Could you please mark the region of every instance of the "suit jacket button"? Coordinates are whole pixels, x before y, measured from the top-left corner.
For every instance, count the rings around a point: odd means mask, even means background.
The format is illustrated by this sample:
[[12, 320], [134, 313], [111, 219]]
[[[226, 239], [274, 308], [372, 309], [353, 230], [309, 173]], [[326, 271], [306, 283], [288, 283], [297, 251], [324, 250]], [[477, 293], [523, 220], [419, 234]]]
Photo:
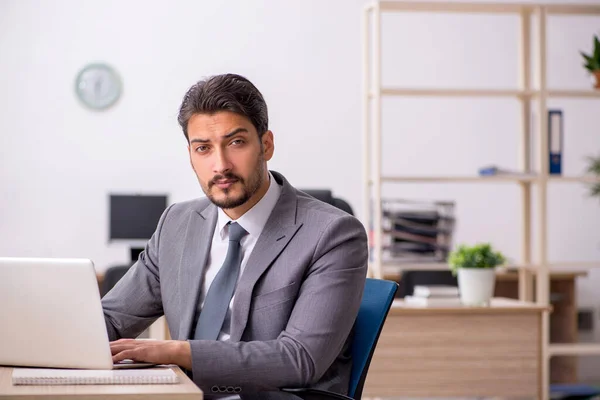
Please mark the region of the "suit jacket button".
[[227, 391], [225, 386], [220, 386], [219, 389], [220, 392], [225, 392]]
[[218, 392], [219, 392], [219, 390], [218, 386], [213, 386], [211, 389], [211, 391], [215, 393]]
[[241, 387], [235, 387], [234, 390], [235, 393], [240, 393], [241, 391]]
[[234, 391], [234, 387], [232, 386], [228, 386], [226, 390], [229, 393], [233, 393]]

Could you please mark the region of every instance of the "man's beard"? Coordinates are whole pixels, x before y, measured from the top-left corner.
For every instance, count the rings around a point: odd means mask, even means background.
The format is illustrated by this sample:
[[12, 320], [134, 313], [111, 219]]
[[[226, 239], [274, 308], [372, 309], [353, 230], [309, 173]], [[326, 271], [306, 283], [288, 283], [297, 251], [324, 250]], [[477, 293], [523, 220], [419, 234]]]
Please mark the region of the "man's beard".
[[[262, 168], [264, 164], [262, 154], [257, 161], [256, 167], [246, 183], [244, 179], [232, 173], [221, 174], [214, 176], [212, 180], [208, 182], [208, 189], [205, 193], [210, 201], [218, 207], [224, 209], [230, 209], [238, 207], [246, 203], [259, 189], [262, 186], [263, 180]], [[218, 199], [213, 196], [211, 189], [215, 184], [215, 182], [220, 180], [236, 180], [235, 184], [240, 184], [242, 188], [242, 193], [236, 197], [229, 197], [230, 188], [224, 189], [219, 189], [227, 196], [223, 199]]]

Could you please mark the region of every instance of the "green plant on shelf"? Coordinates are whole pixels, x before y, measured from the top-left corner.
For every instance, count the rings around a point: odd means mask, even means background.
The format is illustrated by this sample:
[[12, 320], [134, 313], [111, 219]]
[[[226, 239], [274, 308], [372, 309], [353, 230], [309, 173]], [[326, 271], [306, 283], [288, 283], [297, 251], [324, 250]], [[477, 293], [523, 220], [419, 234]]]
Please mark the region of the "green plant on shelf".
[[595, 87], [600, 89], [600, 41], [598, 37], [594, 34], [593, 45], [593, 49], [591, 53], [585, 53], [581, 50], [580, 53], [584, 60], [583, 66], [589, 73], [595, 76], [595, 80], [596, 82]]
[[[588, 163], [587, 172], [595, 176], [596, 177], [600, 178], [600, 155], [598, 156], [588, 156]], [[600, 182], [590, 184], [590, 196], [595, 197], [600, 197]]]
[[500, 252], [493, 249], [490, 243], [480, 243], [471, 246], [464, 244], [459, 245], [458, 247], [449, 254], [448, 260], [449, 266], [454, 276], [456, 276], [459, 268], [476, 268], [480, 269], [489, 268], [494, 268], [499, 265], [502, 265], [506, 260], [505, 256]]

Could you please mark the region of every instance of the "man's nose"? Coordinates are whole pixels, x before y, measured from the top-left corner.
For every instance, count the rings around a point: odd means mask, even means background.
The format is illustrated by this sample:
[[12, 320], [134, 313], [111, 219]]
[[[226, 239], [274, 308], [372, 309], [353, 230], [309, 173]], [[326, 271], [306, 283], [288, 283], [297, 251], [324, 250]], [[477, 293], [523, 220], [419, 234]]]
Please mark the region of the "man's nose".
[[232, 169], [232, 165], [227, 155], [224, 151], [217, 151], [215, 154], [215, 161], [213, 167], [213, 172], [215, 173], [222, 174], [227, 172], [231, 170]]

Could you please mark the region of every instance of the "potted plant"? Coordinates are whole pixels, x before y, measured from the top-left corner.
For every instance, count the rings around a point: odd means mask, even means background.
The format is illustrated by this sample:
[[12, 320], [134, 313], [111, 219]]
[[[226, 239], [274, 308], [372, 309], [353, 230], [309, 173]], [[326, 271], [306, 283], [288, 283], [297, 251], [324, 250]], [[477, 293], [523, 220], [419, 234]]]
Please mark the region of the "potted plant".
[[[596, 177], [600, 178], [600, 156], [595, 157], [591, 156], [587, 158], [589, 163], [587, 168], [587, 172], [594, 175]], [[595, 197], [600, 197], [600, 182], [596, 182], [591, 184], [590, 189], [590, 196]]]
[[489, 304], [494, 292], [495, 282], [495, 267], [504, 263], [505, 259], [504, 255], [497, 251], [495, 251], [489, 243], [481, 243], [470, 246], [461, 244], [449, 254], [448, 262], [451, 270], [454, 276], [458, 275], [458, 281], [461, 303], [470, 306], [484, 306]]
[[586, 62], [582, 65], [590, 72], [589, 73], [595, 76], [595, 88], [600, 90], [600, 41], [596, 35], [594, 35], [593, 53], [587, 54], [581, 51], [580, 52]]

